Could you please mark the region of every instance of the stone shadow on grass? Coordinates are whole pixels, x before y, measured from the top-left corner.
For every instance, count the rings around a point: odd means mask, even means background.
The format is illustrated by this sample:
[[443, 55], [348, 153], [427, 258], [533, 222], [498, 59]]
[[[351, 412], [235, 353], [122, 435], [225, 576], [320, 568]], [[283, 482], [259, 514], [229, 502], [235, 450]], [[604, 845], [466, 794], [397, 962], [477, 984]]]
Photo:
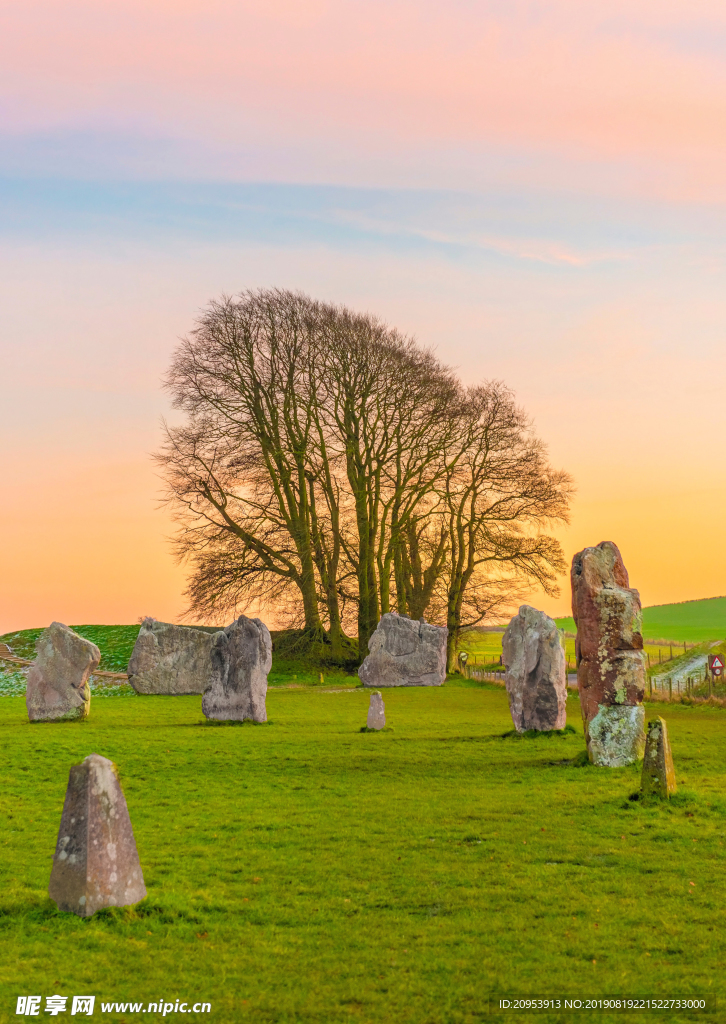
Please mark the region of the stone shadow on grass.
[[568, 724], [563, 729], [555, 730], [526, 730], [519, 733], [515, 728], [500, 735], [500, 739], [530, 739], [562, 737], [570, 735], [579, 735], [577, 731], [573, 726]]

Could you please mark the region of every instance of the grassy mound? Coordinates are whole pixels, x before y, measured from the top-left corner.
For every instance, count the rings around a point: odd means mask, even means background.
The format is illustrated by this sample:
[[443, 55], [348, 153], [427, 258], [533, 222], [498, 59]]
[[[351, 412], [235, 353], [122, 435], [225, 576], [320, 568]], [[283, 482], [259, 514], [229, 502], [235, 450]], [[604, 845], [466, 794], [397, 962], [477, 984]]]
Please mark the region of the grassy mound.
[[[330, 646], [325, 638], [311, 636], [303, 630], [272, 631], [274, 665], [270, 678], [271, 685], [279, 685], [299, 680], [309, 685], [319, 684], [321, 672], [332, 681], [350, 681], [357, 668], [357, 642], [346, 638], [342, 665], [331, 664]], [[98, 646], [101, 653], [100, 670], [125, 673], [140, 628], [139, 624], [129, 625], [72, 625], [72, 629]], [[0, 637], [0, 643], [6, 643], [16, 656], [32, 660], [36, 656], [35, 644], [44, 627], [6, 633]], [[212, 632], [224, 627], [195, 626], [194, 628]]]
[[[71, 628], [81, 636], [97, 645], [101, 653], [101, 661], [99, 667], [102, 671], [125, 672], [140, 628], [138, 624], [132, 625], [72, 625]], [[0, 642], [7, 644], [15, 655], [22, 658], [32, 659], [36, 656], [35, 644], [45, 627], [41, 627], [9, 633], [0, 636]]]

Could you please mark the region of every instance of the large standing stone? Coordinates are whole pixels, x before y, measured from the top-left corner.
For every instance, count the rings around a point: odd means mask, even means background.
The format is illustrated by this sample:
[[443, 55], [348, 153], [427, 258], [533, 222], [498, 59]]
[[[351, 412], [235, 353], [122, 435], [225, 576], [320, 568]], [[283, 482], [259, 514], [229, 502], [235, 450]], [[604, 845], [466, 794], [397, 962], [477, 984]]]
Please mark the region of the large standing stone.
[[267, 721], [265, 700], [267, 689], [267, 677], [272, 664], [272, 644], [268, 627], [259, 619], [249, 619], [243, 615], [222, 631], [214, 635], [211, 655], [212, 665], [212, 680], [202, 699], [202, 711], [208, 719], [242, 721], [248, 719], [257, 722]]
[[410, 686], [430, 686], [441, 685], [446, 677], [446, 649], [448, 632], [447, 628], [428, 624], [422, 620], [416, 621], [395, 613], [384, 613], [368, 644], [369, 653], [357, 671], [364, 686], [377, 687]]
[[503, 639], [503, 661], [506, 668], [505, 679], [513, 722], [518, 732], [530, 730], [548, 731], [565, 728], [566, 723], [566, 703], [567, 691], [564, 652], [559, 632], [554, 621], [542, 611], [523, 605], [507, 627]]
[[382, 730], [385, 726], [385, 709], [383, 699], [380, 692], [376, 691], [371, 693], [367, 721], [367, 729]]
[[641, 792], [645, 795], [654, 794], [666, 799], [676, 792], [676, 780], [666, 722], [662, 717], [658, 717], [648, 723], [648, 727], [642, 773], [641, 786]]
[[82, 762], [71, 767], [49, 887], [49, 894], [60, 909], [87, 918], [102, 908], [134, 904], [147, 896], [126, 803], [113, 762], [97, 754], [91, 754]]
[[631, 763], [642, 756], [644, 744], [644, 709], [642, 705], [645, 683], [645, 657], [643, 651], [641, 606], [638, 591], [629, 587], [629, 579], [617, 546], [611, 542], [602, 542], [596, 547], [589, 547], [574, 556], [571, 574], [573, 615], [577, 626], [576, 650], [579, 694], [589, 757], [594, 764], [615, 767]]
[[147, 617], [141, 626], [128, 667], [129, 682], [138, 693], [165, 695], [204, 694], [212, 682], [212, 665], [211, 654], [215, 633], [194, 628], [161, 622]]
[[88, 716], [90, 708], [90, 688], [87, 680], [100, 661], [100, 651], [96, 645], [80, 636], [67, 626], [54, 621], [41, 635], [36, 643], [37, 657], [29, 668], [26, 693], [26, 705], [30, 721], [54, 721], [80, 719]]

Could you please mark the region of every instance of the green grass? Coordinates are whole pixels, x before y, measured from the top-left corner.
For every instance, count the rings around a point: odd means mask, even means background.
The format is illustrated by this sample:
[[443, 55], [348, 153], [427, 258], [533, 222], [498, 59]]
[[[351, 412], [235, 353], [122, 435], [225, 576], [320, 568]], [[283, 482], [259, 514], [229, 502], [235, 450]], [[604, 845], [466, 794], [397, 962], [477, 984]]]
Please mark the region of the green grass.
[[[680, 643], [698, 643], [709, 640], [723, 640], [726, 636], [726, 597], [714, 598], [643, 608], [644, 637], [654, 640], [667, 640]], [[571, 617], [556, 619], [557, 625], [569, 632], [575, 632], [575, 624]]]
[[[470, 665], [494, 669], [499, 666], [499, 659], [502, 652], [503, 632], [481, 632], [475, 629], [466, 631], [461, 634], [459, 650], [467, 652]], [[670, 646], [668, 643], [656, 644], [646, 642], [643, 649], [650, 655], [650, 666], [657, 666], [670, 661], [672, 652], [674, 664], [678, 657], [684, 654], [682, 646], [675, 641]], [[568, 670], [573, 673], [576, 669], [575, 640], [573, 636], [565, 636], [564, 644]], [[688, 650], [689, 658], [693, 647], [689, 645]], [[561, 629], [563, 620], [556, 620]], [[704, 645], [702, 650], [706, 650], [708, 645]]]
[[[273, 689], [268, 694], [269, 725], [205, 725], [198, 697], [92, 698], [91, 718], [81, 723], [28, 725], [22, 697], [0, 699], [0, 821], [0, 1004], [3, 1020], [12, 1020], [18, 994], [93, 993], [105, 1001], [209, 1000], [214, 1022], [269, 1024], [336, 1024], [351, 1021], [437, 1024], [530, 1019], [518, 1014], [500, 1015], [489, 1001], [504, 996], [704, 996], [712, 1007], [726, 996], [721, 941], [726, 919], [724, 900], [726, 811], [726, 711], [669, 706], [666, 712], [681, 791], [669, 805], [629, 801], [640, 780], [636, 768], [608, 770], [574, 766], [583, 746], [577, 699], [568, 697], [571, 732], [551, 738], [502, 737], [511, 727], [505, 692], [496, 687], [450, 685], [440, 688], [401, 689], [384, 693], [388, 727], [383, 733], [364, 733], [368, 692]], [[130, 809], [149, 897], [134, 908], [109, 910], [85, 921], [56, 911], [47, 887], [69, 767], [94, 750], [117, 762]], [[670, 1011], [650, 1018], [688, 1021], [704, 1015]], [[603, 1021], [635, 1019], [625, 1015], [605, 1013], [578, 1019]], [[126, 1012], [105, 1019], [130, 1022], [156, 1018]], [[565, 1013], [536, 1015], [539, 1022], [576, 1019]]]
[[[647, 636], [662, 640], [671, 638], [674, 644], [724, 638], [726, 634], [726, 597], [643, 610]], [[324, 656], [312, 657], [309, 651], [295, 652], [286, 642], [292, 634], [273, 633], [275, 654], [269, 680], [271, 686], [319, 685], [321, 672], [324, 686], [352, 686], [358, 683], [353, 659], [346, 667], [328, 665]], [[81, 635], [97, 644], [101, 652], [100, 670], [122, 672], [126, 670], [139, 629], [139, 625], [80, 625], [71, 627]], [[496, 667], [502, 650], [502, 632], [482, 632], [478, 630], [468, 630], [461, 634], [460, 650], [467, 652], [472, 665]], [[1, 635], [0, 642], [8, 644], [16, 655], [31, 659], [35, 657], [35, 643], [43, 628], [34, 628]], [[664, 645], [646, 644], [646, 649], [651, 657], [651, 664], [655, 664], [660, 656], [664, 661], [670, 658], [670, 649]], [[568, 637], [564, 644], [570, 670], [575, 671], [575, 646], [573, 637]], [[574, 619], [556, 619], [559, 628], [575, 633]], [[676, 626], [665, 628], [668, 621], [677, 621], [679, 614], [690, 631], [679, 630]], [[659, 619], [651, 620], [651, 613], [663, 613]], [[687, 609], [682, 613], [672, 610]], [[720, 622], [721, 632], [716, 627]]]
[[461, 632], [459, 642], [459, 652], [467, 652], [469, 664], [494, 668], [499, 665], [500, 656], [502, 652], [502, 645], [503, 631], [481, 631], [477, 629], [471, 629]]

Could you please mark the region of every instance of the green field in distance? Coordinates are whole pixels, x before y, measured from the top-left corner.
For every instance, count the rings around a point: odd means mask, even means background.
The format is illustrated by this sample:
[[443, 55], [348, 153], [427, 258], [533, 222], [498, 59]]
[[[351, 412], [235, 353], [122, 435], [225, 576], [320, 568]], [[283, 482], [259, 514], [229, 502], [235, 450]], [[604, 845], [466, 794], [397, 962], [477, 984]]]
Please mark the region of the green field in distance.
[[[708, 640], [720, 640], [726, 638], [726, 596], [643, 608], [644, 637], [655, 640], [671, 640], [675, 642], [700, 642]], [[570, 617], [555, 619], [558, 626], [569, 632], [575, 632], [574, 620]]]

